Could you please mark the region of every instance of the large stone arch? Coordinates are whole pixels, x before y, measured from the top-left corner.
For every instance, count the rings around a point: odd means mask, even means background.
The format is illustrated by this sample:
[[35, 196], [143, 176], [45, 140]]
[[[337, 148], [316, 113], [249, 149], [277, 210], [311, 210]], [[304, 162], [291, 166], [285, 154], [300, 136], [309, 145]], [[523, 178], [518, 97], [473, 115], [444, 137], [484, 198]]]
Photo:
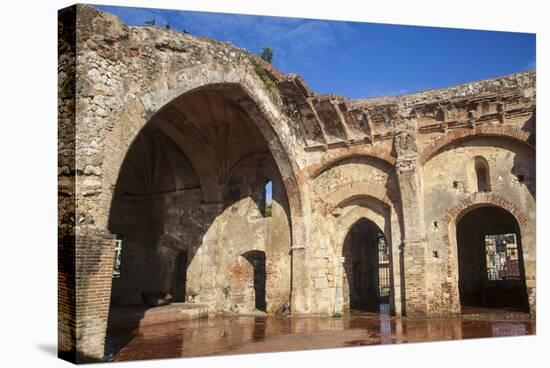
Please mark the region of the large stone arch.
[[[516, 221], [519, 227], [521, 237], [534, 242], [534, 224], [530, 223], [527, 216], [518, 203], [491, 192], [476, 192], [447, 209], [441, 220], [446, 226], [445, 231], [442, 236], [443, 243], [445, 244], [447, 253], [447, 279], [446, 283], [450, 296], [450, 309], [451, 313], [460, 313], [461, 309], [458, 287], [458, 246], [456, 236], [456, 230], [458, 222], [467, 214], [476, 209], [483, 207], [496, 207], [507, 211]], [[536, 292], [535, 281], [536, 275], [534, 247], [524, 246], [525, 277], [529, 302], [529, 309], [532, 316], [536, 315]]]
[[[293, 132], [287, 117], [282, 113], [270, 93], [256, 74], [245, 67], [239, 66], [230, 67], [223, 65], [209, 65], [196, 66], [162, 78], [143, 95], [137, 95], [121, 109], [121, 114], [110, 126], [105, 136], [102, 193], [97, 215], [99, 228], [105, 228], [114, 187], [125, 153], [137, 135], [150, 119], [176, 98], [185, 94], [199, 89], [222, 84], [231, 85], [243, 90], [253, 103], [249, 104], [247, 112], [251, 115], [265, 139], [280, 171], [289, 200], [292, 217], [298, 219], [302, 216], [302, 202], [299, 190], [299, 169], [295, 157], [297, 138], [292, 136]], [[297, 234], [301, 233], [301, 222], [297, 220], [293, 225]], [[304, 244], [302, 234], [296, 240], [298, 244]]]
[[[110, 276], [115, 248], [115, 235], [109, 231], [109, 218], [118, 176], [128, 151], [138, 135], [151, 119], [178, 97], [206, 88], [221, 86], [229, 86], [240, 89], [246, 95], [245, 110], [250, 116], [263, 136], [279, 170], [289, 203], [291, 234], [292, 266], [292, 289], [291, 304], [293, 312], [303, 311], [307, 298], [303, 295], [306, 282], [304, 262], [306, 235], [302, 218], [303, 212], [300, 185], [301, 180], [296, 156], [300, 142], [295, 135], [289, 118], [281, 112], [277, 96], [269, 91], [263, 82], [249, 66], [239, 65], [204, 64], [167, 75], [159, 75], [157, 82], [152, 85], [134, 87], [119, 99], [125, 102], [120, 108], [115, 108], [110, 112], [114, 118], [106, 121], [100, 137], [101, 157], [101, 185], [97, 188], [96, 199], [85, 209], [94, 217], [90, 224], [80, 230], [79, 244], [90, 244], [89, 249], [80, 247], [91, 255], [100, 255], [102, 262], [94, 261], [97, 266], [97, 276], [107, 280], [93, 290], [105, 297], [101, 300], [92, 298], [85, 287], [79, 288], [87, 301], [81, 303], [81, 309], [93, 307], [97, 312], [81, 320], [83, 335], [77, 339], [85, 354], [101, 356], [104, 345], [109, 306], [109, 298], [112, 286]], [[217, 212], [221, 206], [220, 202], [204, 203], [207, 211]], [[95, 281], [88, 277], [91, 281], [86, 280], [91, 286]], [[97, 249], [96, 243], [101, 245], [101, 249]], [[144, 91], [142, 94], [135, 91]]]
[[419, 161], [421, 165], [425, 165], [428, 161], [440, 152], [446, 147], [452, 144], [468, 139], [472, 139], [476, 137], [498, 137], [515, 141], [520, 142], [534, 149], [534, 146], [530, 143], [531, 133], [525, 131], [513, 126], [505, 125], [490, 125], [486, 124], [477, 126], [474, 128], [462, 128], [453, 130], [443, 135], [431, 143], [423, 149], [419, 156]]

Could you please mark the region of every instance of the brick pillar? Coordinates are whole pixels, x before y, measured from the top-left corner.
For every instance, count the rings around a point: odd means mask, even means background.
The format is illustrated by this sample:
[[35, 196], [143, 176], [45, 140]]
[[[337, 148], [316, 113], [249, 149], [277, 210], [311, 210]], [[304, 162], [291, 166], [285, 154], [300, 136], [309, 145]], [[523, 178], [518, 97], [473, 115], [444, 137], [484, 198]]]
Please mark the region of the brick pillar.
[[58, 256], [58, 347], [59, 357], [74, 363], [101, 361], [104, 357], [104, 348], [111, 292], [112, 272], [114, 258], [115, 238], [109, 233], [90, 233], [65, 236], [59, 239]]
[[427, 248], [426, 233], [424, 223], [423, 204], [420, 167], [418, 159], [416, 144], [416, 128], [414, 122], [408, 122], [402, 127], [402, 131], [396, 137], [396, 149], [398, 156], [396, 165], [402, 205], [403, 229], [401, 251], [401, 288], [404, 299], [404, 313], [408, 316], [425, 316], [428, 312], [426, 269], [427, 255]]
[[74, 174], [76, 165], [74, 151], [68, 148], [76, 146], [75, 120], [76, 62], [76, 6], [72, 6], [59, 11], [58, 20], [58, 60], [60, 72], [58, 76], [58, 93], [59, 97], [58, 116], [58, 137], [59, 147], [66, 148], [58, 151], [58, 164], [60, 168], [58, 182], [58, 321], [58, 356], [75, 363], [76, 343], [76, 316], [75, 261], [76, 255], [74, 225], [76, 206], [75, 194], [76, 190], [76, 178]]
[[76, 299], [75, 292], [75, 240], [74, 235], [67, 235], [59, 238], [58, 243], [58, 353], [61, 358], [74, 362], [75, 360], [76, 343], [75, 328], [76, 327], [75, 316]]
[[76, 358], [77, 362], [100, 360], [104, 359], [104, 349], [110, 301], [112, 280], [112, 272], [114, 259], [115, 237], [109, 233], [99, 232], [93, 233], [89, 232], [85, 234], [78, 234], [76, 240], [76, 296], [76, 323], [75, 327], [76, 347]]
[[404, 311], [407, 316], [424, 316], [428, 313], [426, 274], [427, 246], [421, 199], [420, 179], [416, 165], [416, 160], [409, 160], [398, 162], [398, 177], [401, 196], [403, 223], [403, 242], [401, 247], [402, 255], [402, 291], [405, 303]]

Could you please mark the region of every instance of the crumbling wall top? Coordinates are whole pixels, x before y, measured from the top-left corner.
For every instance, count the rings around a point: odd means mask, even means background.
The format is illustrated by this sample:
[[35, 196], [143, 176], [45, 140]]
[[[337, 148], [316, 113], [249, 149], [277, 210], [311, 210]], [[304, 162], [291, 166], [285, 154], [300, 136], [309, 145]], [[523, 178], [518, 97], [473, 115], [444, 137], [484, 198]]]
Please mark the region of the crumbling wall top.
[[433, 89], [397, 96], [386, 96], [371, 98], [367, 98], [353, 99], [349, 101], [352, 106], [369, 106], [382, 104], [395, 103], [407, 107], [413, 106], [419, 104], [424, 104], [447, 100], [463, 99], [470, 97], [482, 97], [486, 95], [498, 94], [510, 90], [522, 90], [536, 87], [536, 70], [529, 70], [489, 79], [468, 82], [445, 88], [437, 89]]
[[136, 84], [148, 89], [159, 88], [159, 76], [167, 75], [200, 65], [216, 65], [230, 68], [243, 67], [254, 71], [293, 123], [295, 137], [308, 149], [322, 149], [352, 144], [371, 144], [376, 141], [390, 140], [395, 136], [400, 122], [411, 118], [419, 120], [418, 128], [421, 133], [431, 133], [496, 120], [503, 122], [508, 118], [523, 117], [533, 113], [536, 93], [536, 71], [532, 70], [440, 89], [435, 89], [398, 96], [351, 99], [335, 94], [318, 94], [311, 90], [300, 75], [293, 73], [285, 74], [246, 49], [239, 48], [228, 42], [222, 42], [165, 28], [148, 26], [126, 26], [115, 16], [85, 5], [79, 5], [77, 29], [81, 51], [90, 51], [90, 59], [80, 58], [79, 64], [96, 64], [95, 53], [108, 63], [123, 64], [124, 75], [113, 75], [110, 79], [118, 78], [130, 96]]

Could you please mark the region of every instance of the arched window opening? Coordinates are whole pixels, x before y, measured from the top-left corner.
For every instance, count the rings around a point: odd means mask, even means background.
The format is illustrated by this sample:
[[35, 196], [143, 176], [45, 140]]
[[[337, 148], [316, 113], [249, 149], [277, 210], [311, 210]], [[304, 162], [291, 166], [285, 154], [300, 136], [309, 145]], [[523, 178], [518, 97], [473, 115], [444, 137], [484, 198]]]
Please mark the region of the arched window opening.
[[262, 189], [261, 207], [260, 210], [263, 217], [271, 217], [272, 215], [272, 181], [268, 180], [264, 185]]
[[482, 157], [479, 156], [475, 158], [475, 169], [477, 188], [477, 192], [490, 192], [490, 183], [489, 166], [486, 160]]

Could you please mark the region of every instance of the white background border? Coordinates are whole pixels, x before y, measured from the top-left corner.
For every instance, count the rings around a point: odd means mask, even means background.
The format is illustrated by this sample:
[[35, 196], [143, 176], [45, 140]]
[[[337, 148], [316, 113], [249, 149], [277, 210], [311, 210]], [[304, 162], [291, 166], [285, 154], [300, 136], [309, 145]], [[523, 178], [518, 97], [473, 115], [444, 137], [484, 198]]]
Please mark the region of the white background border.
[[[9, 0], [2, 2], [0, 69], [1, 77], [0, 152], [0, 214], [0, 273], [0, 325], [1, 349], [0, 364], [5, 367], [22, 366], [56, 367], [70, 365], [56, 358], [57, 326], [56, 322], [57, 304], [57, 247], [56, 243], [57, 183], [57, 9], [73, 3], [56, 0], [34, 1]], [[430, 367], [463, 367], [467, 365], [493, 367], [521, 367], [548, 364], [549, 342], [547, 316], [548, 245], [550, 237], [543, 233], [548, 216], [548, 193], [544, 191], [548, 182], [548, 123], [548, 86], [549, 14], [544, 1], [495, 1], [463, 0], [450, 2], [438, 1], [360, 1], [236, 0], [223, 2], [214, 0], [168, 1], [128, 1], [106, 1], [110, 5], [118, 5], [316, 18], [526, 32], [537, 32], [537, 101], [538, 138], [537, 259], [537, 336], [380, 346], [295, 352], [120, 363], [121, 366], [158, 367], [278, 367], [338, 367], [345, 364], [376, 365], [388, 367], [400, 365]]]

